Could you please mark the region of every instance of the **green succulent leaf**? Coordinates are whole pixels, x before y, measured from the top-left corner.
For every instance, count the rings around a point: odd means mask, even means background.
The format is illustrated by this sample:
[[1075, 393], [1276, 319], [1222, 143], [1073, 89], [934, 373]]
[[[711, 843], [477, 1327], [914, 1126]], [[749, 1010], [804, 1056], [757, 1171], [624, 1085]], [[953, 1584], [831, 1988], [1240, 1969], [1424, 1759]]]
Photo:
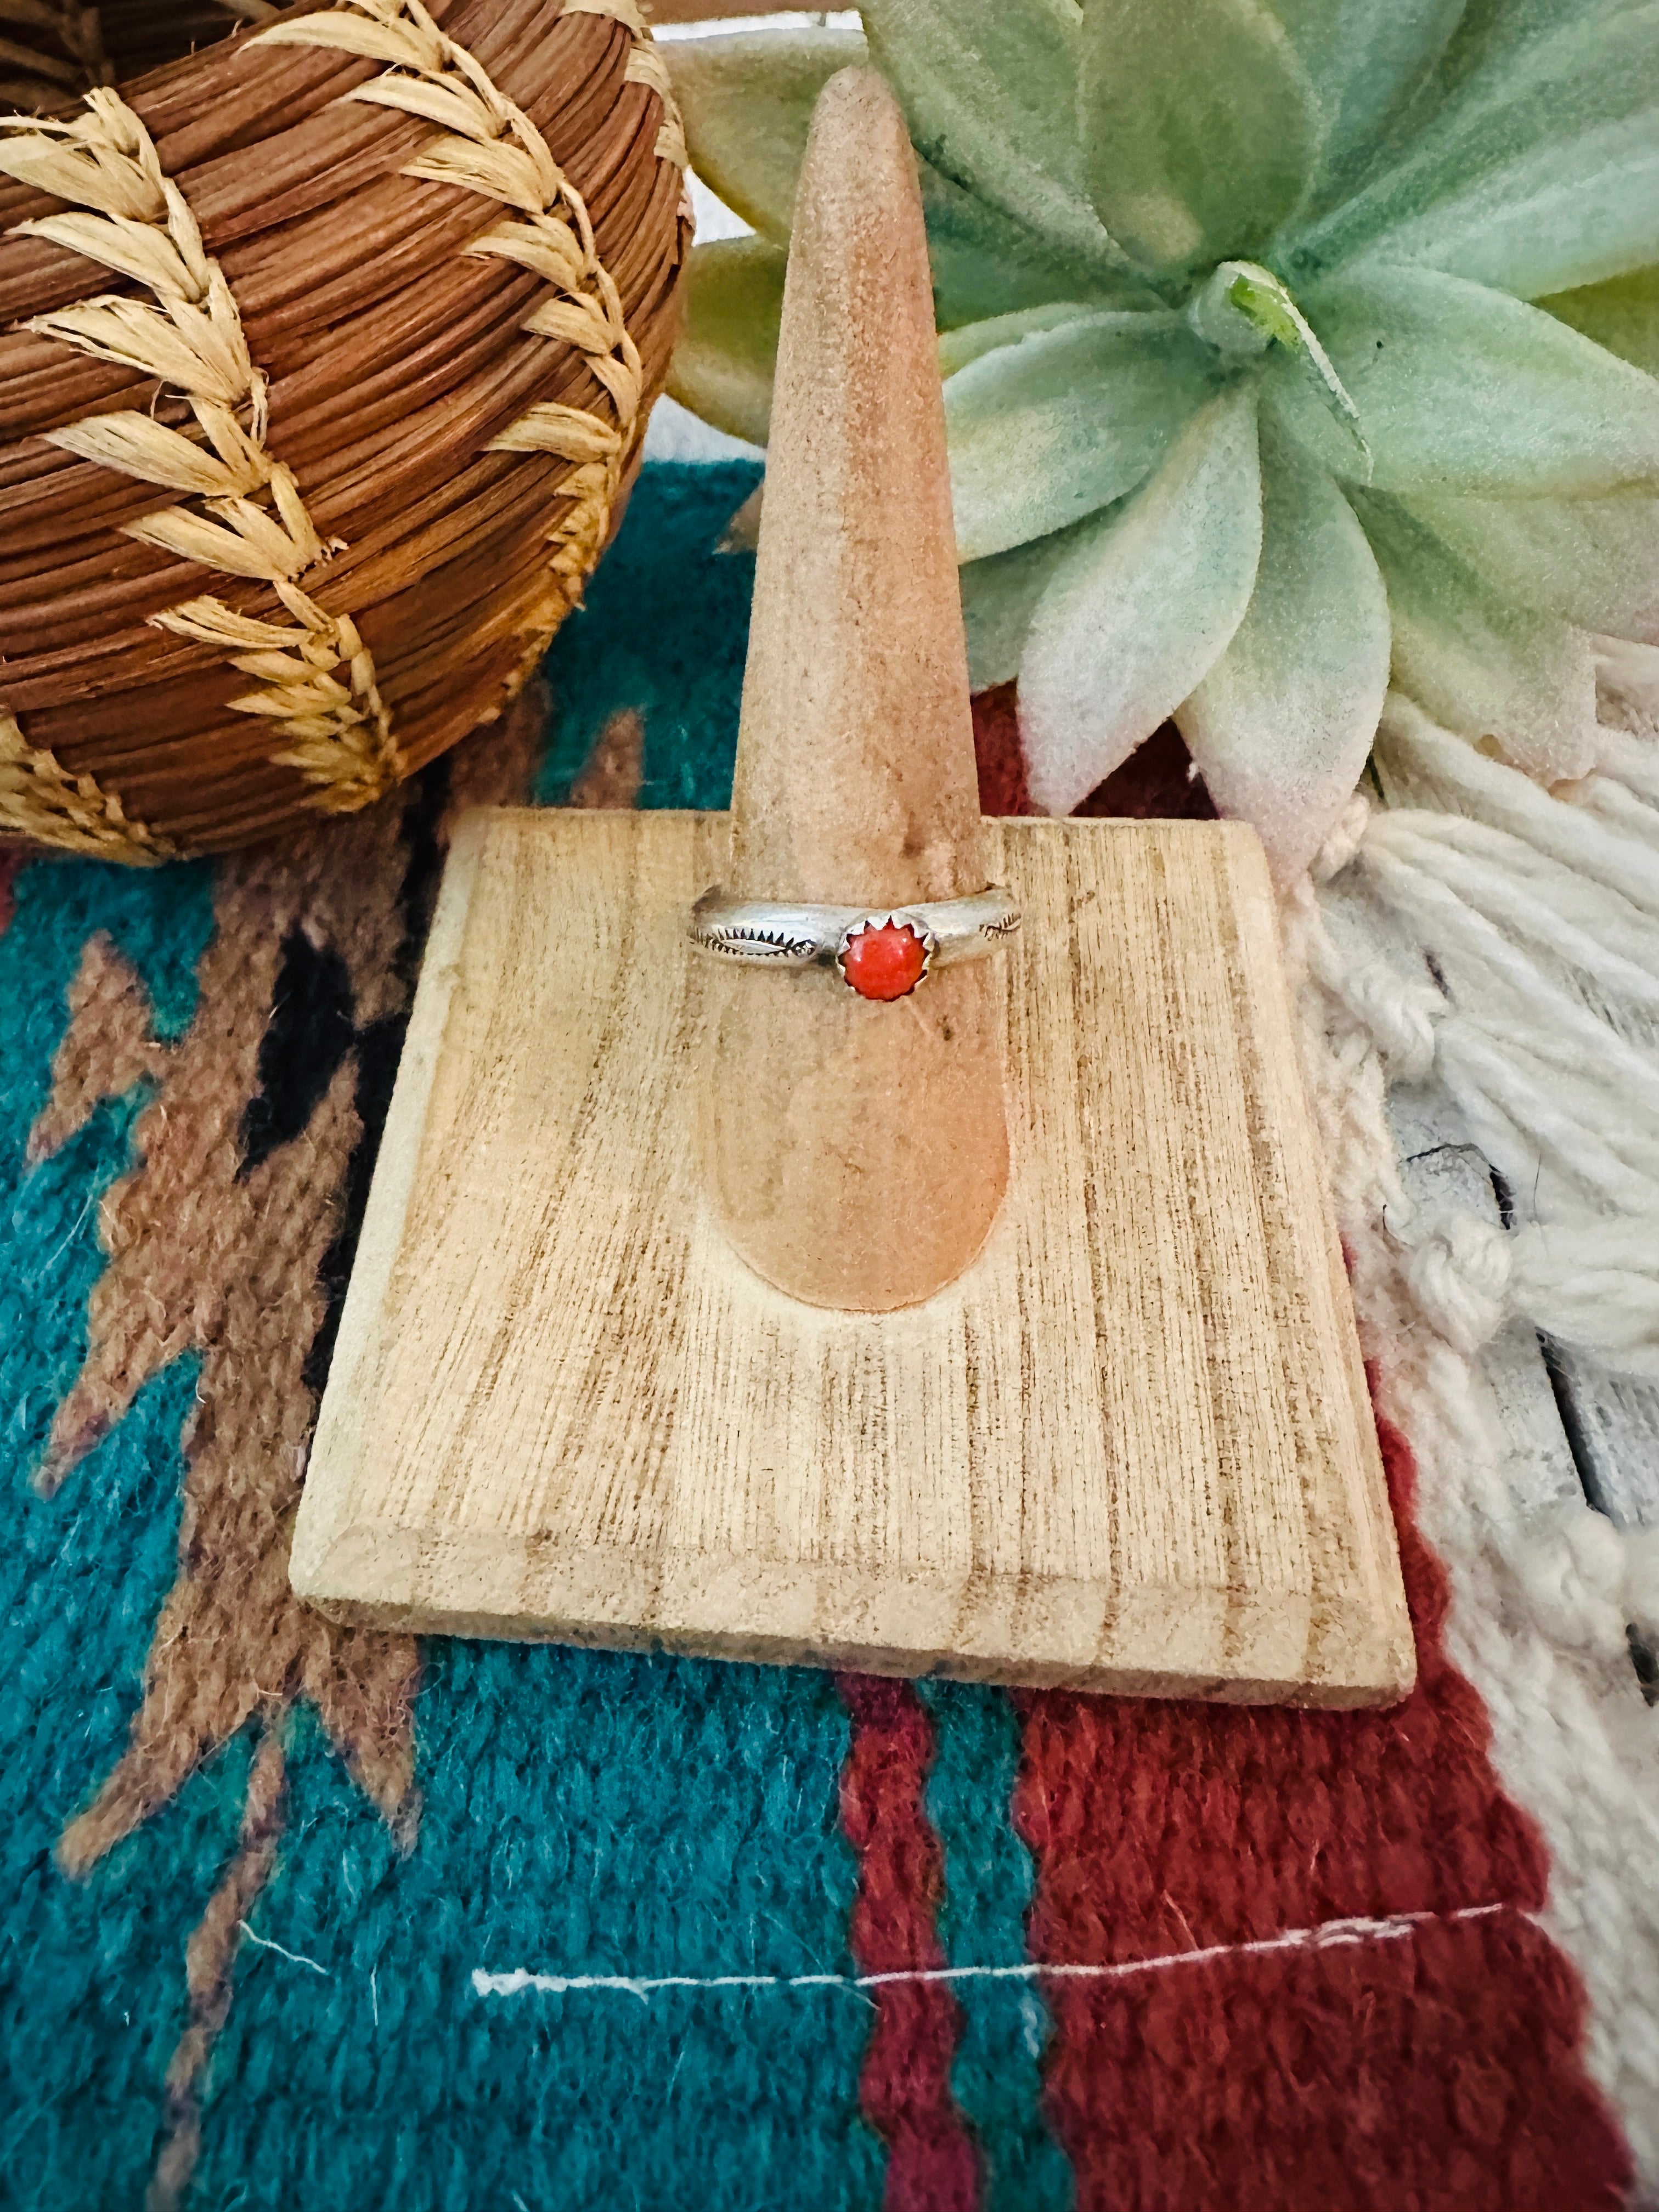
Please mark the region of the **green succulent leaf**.
[[759, 236], [714, 241], [695, 248], [690, 261], [685, 325], [673, 356], [667, 386], [670, 395], [718, 428], [757, 443], [764, 443], [768, 434], [787, 258], [783, 250]]
[[1405, 502], [1451, 551], [1492, 587], [1522, 605], [1560, 616], [1589, 631], [1659, 646], [1659, 497], [1642, 491], [1627, 491], [1596, 500], [1523, 499], [1505, 501], [1419, 498]]
[[1014, 347], [1027, 337], [1074, 323], [1092, 313], [1088, 303], [1079, 301], [1054, 300], [1033, 307], [974, 322], [940, 334], [939, 354], [941, 375], [947, 380], [982, 356], [999, 349]]
[[1282, 249], [1280, 266], [1297, 288], [1358, 257], [1419, 263], [1528, 297], [1599, 281], [1654, 262], [1659, 244], [1659, 0], [1558, 11], [1554, 30], [1482, 55], [1423, 129], [1353, 197]]
[[1097, 221], [1084, 193], [1075, 102], [1081, 15], [1074, 0], [867, 0], [860, 10], [872, 57], [899, 94], [918, 150], [947, 178], [994, 205], [1087, 266], [1106, 272], [1126, 267], [1125, 257]]
[[[1613, 356], [1551, 315], [1497, 291], [1424, 268], [1358, 270], [1303, 295], [1302, 304], [1354, 404], [1372, 460], [1368, 481], [1386, 490], [1504, 496], [1595, 496], [1659, 475], [1659, 381]], [[1274, 413], [1338, 475], [1367, 481], [1367, 471], [1296, 362], [1283, 356], [1269, 362], [1265, 379]]]
[[1245, 359], [1260, 356], [1275, 340], [1290, 349], [1309, 350], [1318, 343], [1285, 285], [1260, 264], [1228, 259], [1218, 264], [1209, 278], [1192, 296], [1186, 311], [1188, 320], [1197, 335], [1230, 357]]
[[1149, 269], [1181, 273], [1261, 248], [1298, 203], [1313, 172], [1322, 121], [1308, 75], [1278, 15], [1261, 0], [1182, 0], [1178, 9], [1148, 6], [1146, 0], [1085, 0], [1081, 97], [1087, 189], [1101, 219], [1127, 251]]
[[1638, 270], [1601, 283], [1545, 297], [1534, 303], [1562, 319], [1597, 344], [1659, 378], [1659, 264]]
[[1037, 805], [1056, 815], [1072, 810], [1181, 703], [1209, 671], [1238, 628], [1251, 595], [1261, 543], [1261, 498], [1255, 395], [1249, 387], [1236, 387], [1210, 401], [1176, 439], [1158, 473], [1121, 508], [1085, 526], [1051, 576], [1033, 614], [1020, 679], [1019, 712], [1030, 788]]
[[982, 558], [1062, 528], [1128, 493], [1154, 469], [1176, 433], [1213, 387], [1207, 354], [1173, 314], [1124, 314], [1104, 310], [1027, 334], [982, 353], [946, 380], [945, 401], [958, 554], [964, 562]]
[[1643, 0], [1465, 0], [1456, 28], [1434, 74], [1436, 82], [1420, 105], [1419, 127], [1450, 98], [1479, 76], [1492, 82], [1514, 68], [1529, 47], [1554, 36], [1569, 22], [1581, 33], [1594, 32], [1601, 22], [1644, 3]]
[[1319, 339], [1285, 283], [1260, 264], [1231, 260], [1221, 263], [1188, 302], [1185, 318], [1193, 332], [1224, 358], [1236, 362], [1258, 358], [1274, 343], [1306, 368], [1329, 406], [1352, 437], [1369, 478], [1371, 459], [1354, 404]]
[[975, 690], [1013, 679], [1019, 672], [1035, 609], [1057, 567], [1084, 533], [1098, 526], [1101, 518], [1093, 515], [1077, 526], [1026, 543], [1006, 552], [964, 564], [959, 571], [967, 640], [970, 686]]
[[1060, 300], [1139, 307], [1159, 305], [1157, 295], [1137, 274], [1064, 249], [1028, 228], [988, 201], [961, 187], [924, 161], [918, 165], [939, 328], [945, 331]]
[[698, 171], [763, 236], [696, 251], [688, 324], [669, 388], [720, 428], [764, 440], [794, 190], [816, 96], [830, 74], [868, 53], [899, 92], [917, 149], [933, 268], [970, 670], [978, 686], [1017, 675], [1032, 793], [1054, 811], [1071, 808], [1173, 711], [1223, 811], [1254, 820], [1282, 878], [1306, 865], [1351, 789], [1374, 731], [1388, 675], [1439, 720], [1547, 780], [1584, 773], [1595, 756], [1596, 652], [1659, 654], [1659, 0], [866, 0], [865, 33], [766, 31], [678, 44], [669, 53]]
[[1462, 0], [1276, 0], [1276, 7], [1310, 79], [1323, 127], [1313, 184], [1316, 199], [1328, 204], [1352, 183], [1392, 123], [1429, 80], [1465, 11]]
[[1594, 764], [1597, 751], [1595, 661], [1588, 639], [1565, 623], [1516, 605], [1483, 581], [1425, 526], [1395, 501], [1358, 492], [1353, 495], [1388, 586], [1393, 629], [1393, 682], [1437, 720], [1476, 741], [1492, 740], [1515, 765], [1547, 781], [1583, 776]]
[[[787, 245], [797, 183], [816, 100], [830, 75], [867, 60], [866, 41], [857, 30], [815, 27], [738, 33], [672, 42], [664, 47], [696, 173], [726, 205], [774, 243]], [[939, 325], [945, 330], [1059, 298], [1109, 298], [1127, 305], [1156, 304], [1144, 285], [1066, 252], [979, 195], [958, 186], [925, 161], [919, 164]]]
[[1309, 864], [1352, 794], [1370, 746], [1389, 682], [1390, 629], [1385, 587], [1364, 530], [1331, 477], [1310, 455], [1262, 426], [1262, 544], [1255, 587], [1244, 618], [1218, 660], [1176, 711], [1176, 718], [1219, 812], [1251, 821], [1261, 836], [1277, 879], [1290, 881]]
[[812, 28], [737, 33], [672, 41], [660, 47], [681, 111], [694, 168], [720, 199], [757, 231], [781, 246], [788, 244], [797, 182], [813, 109], [824, 83], [842, 68], [863, 63], [868, 58], [865, 40], [856, 29]]

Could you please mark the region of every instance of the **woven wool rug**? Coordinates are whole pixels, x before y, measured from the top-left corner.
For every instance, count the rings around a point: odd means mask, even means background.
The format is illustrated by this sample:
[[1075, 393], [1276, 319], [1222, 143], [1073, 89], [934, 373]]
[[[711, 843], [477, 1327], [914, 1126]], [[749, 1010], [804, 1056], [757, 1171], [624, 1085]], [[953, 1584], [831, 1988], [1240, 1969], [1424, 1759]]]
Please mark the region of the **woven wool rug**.
[[[1455, 1346], [1421, 1318], [1375, 1224], [1391, 1176], [1377, 1055], [1307, 983], [1310, 1064], [1351, 1249], [1420, 1651], [1419, 1688], [1391, 1712], [1321, 1716], [1045, 1694], [342, 1631], [297, 1607], [286, 1584], [287, 1539], [449, 824], [471, 803], [720, 805], [729, 783], [752, 562], [714, 546], [756, 471], [736, 464], [647, 470], [621, 540], [553, 654], [550, 690], [377, 810], [264, 854], [149, 874], [39, 860], [10, 872], [0, 909], [1, 1401], [11, 1537], [0, 1558], [2, 2203], [33, 2208], [573, 2212], [586, 2207], [1132, 2212], [1581, 2212], [1630, 2203], [1659, 2179], [1650, 1717], [1561, 1573], [1542, 1597], [1509, 1570], [1500, 1514], [1473, 1506], [1494, 1447]], [[1177, 750], [1154, 746], [1093, 803], [1102, 811], [1206, 811]], [[1008, 702], [978, 702], [986, 806], [1023, 805]]]

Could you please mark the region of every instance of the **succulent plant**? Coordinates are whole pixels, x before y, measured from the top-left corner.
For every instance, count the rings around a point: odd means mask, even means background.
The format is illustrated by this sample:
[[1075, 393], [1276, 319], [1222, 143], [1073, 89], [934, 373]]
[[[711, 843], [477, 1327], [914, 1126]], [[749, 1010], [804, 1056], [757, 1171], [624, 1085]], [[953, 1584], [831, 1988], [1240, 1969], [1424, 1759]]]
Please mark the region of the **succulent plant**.
[[1065, 812], [1173, 714], [1221, 811], [1254, 821], [1283, 878], [1307, 864], [1361, 775], [1390, 680], [1438, 720], [1550, 782], [1585, 774], [1597, 748], [1596, 665], [1613, 639], [1659, 645], [1659, 0], [868, 0], [858, 29], [759, 30], [686, 40], [666, 49], [697, 172], [756, 234], [698, 247], [672, 391], [708, 421], [763, 441], [794, 184], [816, 94], [834, 70], [869, 58], [896, 87], [918, 152], [933, 269], [963, 589], [975, 683], [1018, 678], [1021, 729], [1034, 799]]

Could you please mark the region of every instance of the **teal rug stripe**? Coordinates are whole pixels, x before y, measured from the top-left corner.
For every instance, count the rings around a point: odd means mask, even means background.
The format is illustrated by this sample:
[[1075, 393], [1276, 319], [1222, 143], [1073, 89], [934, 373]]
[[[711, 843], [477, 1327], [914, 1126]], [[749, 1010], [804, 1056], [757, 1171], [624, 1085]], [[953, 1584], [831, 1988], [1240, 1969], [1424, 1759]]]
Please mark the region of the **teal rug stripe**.
[[238, 1962], [236, 1998], [213, 2062], [195, 2204], [326, 2212], [395, 2203], [400, 2212], [876, 2212], [884, 2160], [857, 2112], [858, 2074], [871, 2016], [866, 2002], [847, 1990], [477, 1992], [473, 1972], [615, 1975], [851, 1972], [845, 1937], [855, 1874], [836, 1811], [848, 1722], [825, 1675], [519, 1645], [428, 1643], [418, 1723], [420, 1840], [404, 1860], [307, 1717], [295, 1721], [289, 1821], [278, 1874], [254, 1909], [251, 1926], [275, 1950], [246, 1946]]
[[68, 1023], [67, 996], [88, 936], [104, 931], [133, 964], [154, 1001], [155, 1034], [171, 1041], [188, 1025], [197, 999], [196, 966], [211, 931], [211, 868], [198, 865], [144, 872], [99, 862], [33, 862], [16, 878], [16, 913], [0, 939], [0, 1018], [4, 1029], [0, 1085], [0, 1466], [13, 1495], [26, 1494], [59, 1398], [77, 1373], [86, 1349], [86, 1297], [103, 1264], [97, 1237], [98, 1201], [130, 1163], [131, 1128], [146, 1094], [142, 1089], [101, 1108], [56, 1157], [31, 1170], [24, 1163], [28, 1131], [50, 1096], [52, 1063]]
[[177, 1036], [196, 1005], [196, 965], [211, 928], [211, 870], [197, 866], [143, 873], [94, 862], [33, 863], [18, 876], [15, 918], [0, 939], [0, 1000], [6, 1043], [0, 1066], [0, 1466], [8, 1519], [0, 1571], [0, 1887], [6, 1901], [0, 1953], [0, 2203], [33, 2212], [112, 2212], [141, 2203], [153, 2158], [167, 2063], [185, 2020], [184, 1944], [235, 1838], [246, 1757], [237, 1751], [109, 1854], [84, 1884], [67, 1881], [51, 1858], [58, 1838], [125, 1749], [156, 1614], [176, 1575], [182, 1463], [179, 1438], [194, 1398], [198, 1362], [182, 1359], [142, 1390], [125, 1421], [45, 1500], [31, 1483], [57, 1404], [85, 1354], [87, 1297], [104, 1263], [97, 1237], [98, 1200], [127, 1167], [143, 1087], [102, 1105], [55, 1157], [30, 1170], [23, 1159], [27, 1131], [49, 1095], [52, 1060], [67, 1023], [66, 994], [88, 935], [104, 929], [144, 977], [161, 1036]]
[[122, 2212], [142, 2206], [157, 2140], [167, 2066], [186, 2019], [184, 1943], [234, 1844], [248, 1759], [239, 1744], [100, 1862], [85, 1882], [67, 1880], [51, 1858], [60, 1833], [125, 1749], [155, 1616], [177, 1571], [181, 1467], [178, 1439], [195, 1390], [198, 1362], [182, 1358], [143, 1389], [125, 1423], [73, 1472], [53, 1501], [42, 1501], [9, 1458], [9, 1526], [0, 1559], [0, 1887], [6, 1900], [0, 1964], [0, 2203], [20, 2212]]
[[533, 788], [538, 804], [562, 801], [611, 715], [629, 708], [641, 714], [645, 733], [641, 806], [722, 808], [729, 802], [755, 565], [753, 555], [716, 550], [732, 515], [761, 478], [760, 465], [740, 461], [712, 465], [652, 464], [642, 469], [616, 543], [590, 584], [584, 608], [569, 617], [554, 642], [545, 667], [553, 700], [550, 746]]
[[[9, 1144], [16, 1133], [9, 1115], [23, 1103], [12, 1082], [35, 1086], [43, 1102], [52, 1051], [67, 1021], [64, 993], [78, 966], [84, 940], [97, 931], [106, 932], [137, 970], [153, 1000], [156, 1036], [171, 1042], [187, 1028], [198, 1000], [197, 964], [212, 932], [213, 863], [181, 862], [155, 870], [136, 869], [96, 860], [47, 858], [27, 863], [15, 877], [16, 914], [0, 939], [0, 999], [12, 1060], [2, 1095], [7, 1118], [0, 1142]], [[33, 1049], [44, 1033], [51, 1040], [42, 1058]]]
[[[1011, 1811], [1020, 1755], [1019, 1721], [1005, 1691], [981, 1686], [923, 1679], [915, 1686], [934, 1726], [935, 1753], [925, 1802], [943, 1849], [945, 1893], [936, 1918], [949, 1966], [1017, 1966], [1028, 1962], [1024, 1929], [1035, 1881], [1030, 1853], [1012, 1826]], [[1041, 2106], [1042, 2056], [1053, 2030], [1042, 1991], [1035, 1980], [966, 1978], [954, 1984], [965, 2021], [951, 2078], [953, 2093], [980, 2145], [987, 2174], [982, 2212], [1068, 2212], [1074, 2195], [1071, 2165], [1047, 2130]]]

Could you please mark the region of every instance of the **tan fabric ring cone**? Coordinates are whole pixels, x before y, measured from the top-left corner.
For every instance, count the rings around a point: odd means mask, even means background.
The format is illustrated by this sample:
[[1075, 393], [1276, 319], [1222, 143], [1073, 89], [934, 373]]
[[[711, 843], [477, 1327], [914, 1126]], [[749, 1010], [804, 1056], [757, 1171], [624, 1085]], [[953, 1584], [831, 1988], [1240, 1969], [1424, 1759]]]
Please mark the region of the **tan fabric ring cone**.
[[247, 842], [316, 811], [356, 810], [501, 708], [569, 610], [611, 532], [672, 345], [689, 223], [679, 118], [633, 0], [338, 0], [335, 6], [236, 9], [260, 22], [123, 86], [85, 80], [119, 64], [39, 34], [34, 112], [0, 119], [0, 834], [138, 863]]

